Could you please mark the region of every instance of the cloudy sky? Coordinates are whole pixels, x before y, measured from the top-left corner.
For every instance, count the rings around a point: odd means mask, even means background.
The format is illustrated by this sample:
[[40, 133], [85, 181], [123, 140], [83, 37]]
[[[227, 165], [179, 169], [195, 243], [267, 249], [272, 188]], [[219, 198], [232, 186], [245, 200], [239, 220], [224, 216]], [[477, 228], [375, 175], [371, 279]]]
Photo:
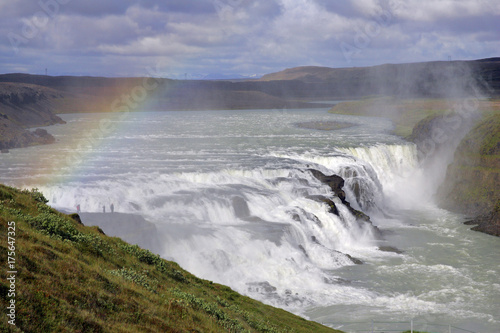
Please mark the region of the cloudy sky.
[[49, 75], [133, 76], [152, 75], [167, 77], [195, 77], [211, 73], [248, 75], [269, 73], [296, 66], [311, 65], [334, 67], [349, 67], [381, 64], [454, 59], [466, 60], [500, 56], [500, 1], [494, 0], [165, 0], [0, 0], [0, 73], [23, 72], [44, 75], [46, 67]]

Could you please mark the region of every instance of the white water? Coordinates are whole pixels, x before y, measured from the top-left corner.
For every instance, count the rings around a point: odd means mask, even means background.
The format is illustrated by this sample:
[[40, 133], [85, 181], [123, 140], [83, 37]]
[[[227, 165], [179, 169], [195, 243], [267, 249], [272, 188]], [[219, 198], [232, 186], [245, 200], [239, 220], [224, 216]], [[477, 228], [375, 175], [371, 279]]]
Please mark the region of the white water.
[[[469, 231], [461, 217], [435, 207], [432, 196], [437, 184], [428, 184], [425, 170], [419, 169], [414, 146], [388, 134], [392, 124], [384, 119], [352, 117], [327, 114], [325, 110], [267, 111], [174, 112], [129, 114], [126, 118], [111, 114], [64, 115], [67, 125], [50, 127], [59, 142], [53, 145], [14, 150], [0, 157], [0, 181], [17, 186], [41, 188], [54, 207], [71, 211], [79, 203], [84, 211], [101, 211], [102, 205], [114, 204], [117, 211], [140, 214], [156, 225], [163, 243], [162, 255], [176, 261], [184, 268], [203, 278], [226, 284], [240, 292], [323, 322], [415, 319], [454, 325], [483, 332], [498, 332], [500, 287], [497, 256], [499, 243], [497, 238]], [[369, 224], [357, 221], [331, 192], [308, 172], [310, 167], [328, 174], [336, 173], [346, 180], [345, 192], [351, 205], [368, 213], [383, 235], [381, 239]], [[298, 128], [295, 123], [313, 120], [335, 120], [352, 122], [359, 126], [335, 131], [322, 131]], [[340, 217], [329, 213], [327, 205], [310, 198], [315, 195], [324, 195], [336, 203]], [[115, 130], [101, 135], [97, 130], [103, 118], [116, 125]], [[400, 248], [402, 254], [378, 250], [381, 245]], [[351, 258], [362, 260], [364, 264], [356, 266]]]

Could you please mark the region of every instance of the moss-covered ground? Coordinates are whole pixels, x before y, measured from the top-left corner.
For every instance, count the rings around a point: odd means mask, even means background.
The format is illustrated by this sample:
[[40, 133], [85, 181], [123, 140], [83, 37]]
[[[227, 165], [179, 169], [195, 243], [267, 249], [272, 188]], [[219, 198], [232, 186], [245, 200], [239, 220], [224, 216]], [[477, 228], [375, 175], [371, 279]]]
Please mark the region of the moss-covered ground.
[[455, 153], [454, 162], [448, 167], [446, 180], [440, 191], [441, 195], [447, 198], [443, 201], [445, 206], [459, 211], [470, 216], [480, 215], [488, 213], [500, 204], [500, 111], [486, 116], [474, 126], [461, 142]]

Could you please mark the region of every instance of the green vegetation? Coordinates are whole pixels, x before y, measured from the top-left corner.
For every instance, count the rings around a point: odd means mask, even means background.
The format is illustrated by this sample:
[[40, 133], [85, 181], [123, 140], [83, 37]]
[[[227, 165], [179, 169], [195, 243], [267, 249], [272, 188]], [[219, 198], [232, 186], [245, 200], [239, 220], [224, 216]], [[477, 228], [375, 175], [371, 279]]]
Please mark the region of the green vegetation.
[[487, 213], [494, 210], [500, 203], [500, 194], [498, 193], [500, 174], [500, 113], [497, 112], [483, 118], [465, 137], [461, 142], [456, 151], [454, 161], [448, 168], [445, 184], [439, 191], [445, 199], [445, 207], [454, 208], [468, 215], [478, 215]]
[[[11, 299], [6, 268], [0, 272], [0, 297], [4, 314], [0, 322], [0, 331], [7, 332], [225, 332], [338, 332], [284, 311], [264, 304], [236, 293], [228, 287], [200, 279], [185, 271], [175, 263], [164, 260], [149, 251], [105, 235], [96, 227], [85, 227], [68, 216], [58, 212], [46, 205], [46, 199], [38, 190], [22, 191], [0, 184], [0, 215], [1, 233], [0, 252], [4, 262], [12, 250], [11, 244], [15, 246], [15, 265], [16, 275], [15, 292], [16, 326], [10, 325], [5, 314], [6, 308]], [[15, 221], [15, 243], [8, 244], [8, 226], [12, 226]]]

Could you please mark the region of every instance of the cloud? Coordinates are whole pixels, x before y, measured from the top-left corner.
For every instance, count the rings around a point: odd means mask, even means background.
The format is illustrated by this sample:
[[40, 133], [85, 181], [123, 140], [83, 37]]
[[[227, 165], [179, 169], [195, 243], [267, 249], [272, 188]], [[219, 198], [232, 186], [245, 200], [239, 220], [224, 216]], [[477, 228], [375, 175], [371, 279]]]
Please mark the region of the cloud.
[[497, 1], [489, 0], [465, 0], [455, 1], [451, 0], [431, 1], [423, 1], [412, 0], [405, 2], [404, 6], [400, 6], [395, 13], [404, 20], [436, 23], [444, 19], [449, 19], [451, 18], [458, 19], [470, 17], [480, 17], [489, 14], [500, 15], [500, 7]]
[[[356, 0], [344, 1], [312, 0], [117, 0], [111, 1], [41, 0], [42, 7], [38, 1], [12, 0], [0, 3], [0, 60], [0, 71], [7, 72], [25, 68], [33, 71], [46, 64], [64, 74], [74, 70], [72, 59], [87, 64], [89, 76], [98, 72], [136, 73], [153, 62], [163, 62], [165, 66], [180, 72], [239, 72], [243, 74], [264, 73], [302, 65], [315, 65], [336, 67], [446, 59], [449, 55], [456, 59], [468, 59], [498, 56], [500, 51], [499, 30], [500, 4], [493, 0], [425, 0]], [[342, 45], [349, 45], [355, 51], [347, 62]], [[19, 37], [13, 44], [12, 36]]]

